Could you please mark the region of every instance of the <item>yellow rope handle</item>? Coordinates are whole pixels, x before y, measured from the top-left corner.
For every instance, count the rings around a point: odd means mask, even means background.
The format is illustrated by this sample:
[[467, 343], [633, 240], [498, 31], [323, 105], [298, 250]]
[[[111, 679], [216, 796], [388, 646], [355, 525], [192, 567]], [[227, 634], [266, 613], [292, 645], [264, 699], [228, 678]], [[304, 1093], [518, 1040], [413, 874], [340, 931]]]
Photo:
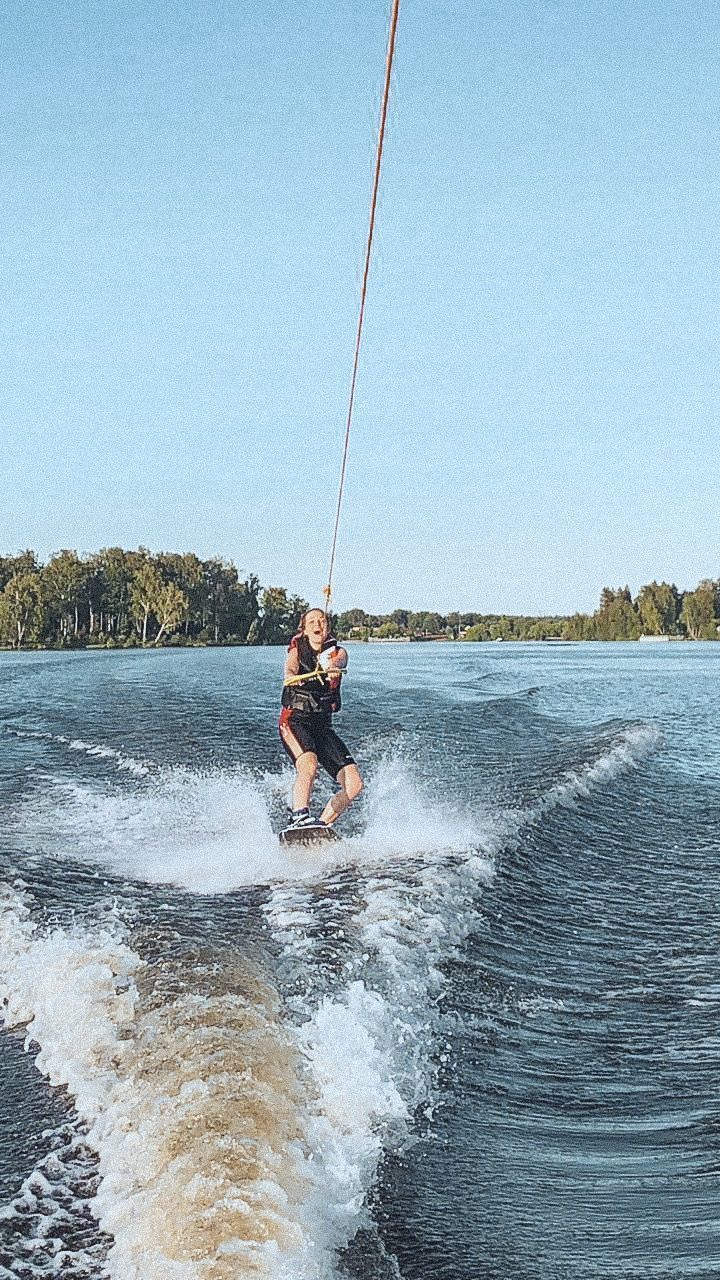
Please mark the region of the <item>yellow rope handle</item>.
[[284, 687], [297, 685], [309, 680], [320, 677], [336, 676], [341, 677], [344, 673], [344, 669], [336, 668], [331, 668], [327, 670], [318, 666], [314, 671], [291, 676], [284, 679]]

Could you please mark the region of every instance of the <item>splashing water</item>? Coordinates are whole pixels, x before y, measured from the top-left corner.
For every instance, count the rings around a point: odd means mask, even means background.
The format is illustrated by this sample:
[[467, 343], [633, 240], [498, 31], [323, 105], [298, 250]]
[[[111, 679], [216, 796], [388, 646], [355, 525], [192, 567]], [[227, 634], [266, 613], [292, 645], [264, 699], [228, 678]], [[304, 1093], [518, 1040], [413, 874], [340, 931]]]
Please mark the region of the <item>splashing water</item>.
[[[6, 1026], [22, 1029], [40, 1072], [69, 1091], [74, 1109], [64, 1143], [74, 1158], [54, 1160], [54, 1177], [79, 1221], [97, 1220], [95, 1236], [72, 1252], [73, 1275], [97, 1275], [101, 1265], [113, 1280], [216, 1280], [253, 1274], [277, 1280], [336, 1280], [343, 1250], [371, 1219], [369, 1204], [387, 1152], [401, 1153], [442, 1103], [440, 1080], [452, 1054], [452, 1021], [445, 1012], [449, 961], [462, 952], [504, 851], [556, 809], [571, 806], [634, 770], [662, 744], [657, 729], [633, 725], [597, 736], [582, 758], [556, 772], [542, 791], [503, 805], [435, 787], [408, 752], [396, 746], [367, 767], [367, 795], [345, 841], [317, 854], [280, 850], [276, 836], [291, 775], [233, 765], [203, 769], [154, 762], [72, 734], [36, 734], [53, 748], [113, 767], [118, 777], [49, 775], [7, 814], [12, 840], [43, 857], [59, 881], [69, 866], [134, 886], [138, 904], [46, 920], [36, 888], [8, 887], [0, 921], [2, 1009]], [[37, 1240], [56, 1203], [42, 1160], [5, 1211], [5, 1229], [37, 1219]], [[36, 1274], [59, 1274], [68, 1257], [44, 1248], [35, 1250]], [[527, 1006], [529, 1018], [561, 1005], [539, 997]], [[202, 894], [204, 915], [199, 929], [188, 900]], [[255, 910], [258, 949], [242, 934]], [[151, 925], [134, 923], [134, 912], [150, 914]], [[66, 1228], [59, 1217], [53, 1229], [60, 1240]]]

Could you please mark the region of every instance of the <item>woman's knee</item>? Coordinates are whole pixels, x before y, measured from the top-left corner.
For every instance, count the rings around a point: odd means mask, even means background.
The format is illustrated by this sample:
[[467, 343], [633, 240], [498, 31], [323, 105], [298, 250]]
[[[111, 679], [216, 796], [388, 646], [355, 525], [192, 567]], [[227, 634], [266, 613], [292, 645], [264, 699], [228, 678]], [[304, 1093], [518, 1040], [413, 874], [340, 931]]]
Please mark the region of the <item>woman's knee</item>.
[[318, 763], [317, 758], [313, 753], [305, 752], [296, 760], [296, 769], [298, 774], [306, 778], [314, 779], [317, 771]]
[[341, 784], [348, 797], [351, 801], [356, 799], [362, 792], [364, 785], [363, 780], [356, 765], [344, 767], [340, 778]]

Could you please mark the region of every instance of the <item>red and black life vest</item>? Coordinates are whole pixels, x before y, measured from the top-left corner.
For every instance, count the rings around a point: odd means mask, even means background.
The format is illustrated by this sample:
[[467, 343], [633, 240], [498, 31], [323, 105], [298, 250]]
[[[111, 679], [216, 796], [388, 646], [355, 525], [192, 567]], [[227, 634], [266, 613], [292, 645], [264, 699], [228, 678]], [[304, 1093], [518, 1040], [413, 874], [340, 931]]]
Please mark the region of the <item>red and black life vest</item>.
[[[319, 674], [296, 685], [285, 685], [282, 694], [282, 706], [300, 712], [331, 715], [341, 710], [341, 700], [340, 687], [341, 677], [339, 673]], [[293, 637], [288, 648], [288, 652], [297, 651], [299, 663], [299, 674], [308, 674], [316, 670], [319, 653], [313, 649], [307, 637], [303, 633]], [[329, 637], [324, 642], [320, 653], [337, 647], [337, 640], [333, 637]]]

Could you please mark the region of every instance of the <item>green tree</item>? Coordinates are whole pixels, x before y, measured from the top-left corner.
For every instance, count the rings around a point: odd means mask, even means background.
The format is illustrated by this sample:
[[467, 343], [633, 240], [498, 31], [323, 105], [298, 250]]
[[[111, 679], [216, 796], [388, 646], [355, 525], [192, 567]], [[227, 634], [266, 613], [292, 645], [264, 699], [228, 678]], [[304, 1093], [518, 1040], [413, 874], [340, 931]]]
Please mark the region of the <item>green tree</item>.
[[286, 588], [270, 587], [264, 590], [261, 599], [261, 611], [258, 632], [261, 644], [284, 644], [297, 628], [301, 616], [308, 608], [307, 603], [297, 596], [289, 597]]
[[131, 612], [143, 644], [147, 644], [147, 636], [149, 620], [154, 611], [164, 586], [161, 576], [155, 565], [148, 559], [137, 567], [133, 573], [130, 582], [130, 604]]
[[188, 600], [182, 619], [185, 636], [189, 636], [194, 626], [198, 630], [202, 625], [203, 585], [203, 563], [196, 554], [189, 552], [180, 554], [162, 552], [155, 557], [155, 562], [165, 584], [177, 587]]
[[513, 619], [508, 616], [504, 615], [495, 618], [491, 621], [490, 628], [490, 637], [493, 641], [497, 639], [506, 640], [514, 639], [514, 632]]
[[640, 624], [637, 612], [633, 605], [629, 587], [614, 589], [606, 587], [602, 590], [599, 609], [594, 616], [594, 629], [597, 640], [633, 640], [638, 638], [640, 633]]
[[439, 633], [444, 627], [445, 621], [437, 612], [423, 612], [409, 613], [407, 616], [407, 625], [411, 634], [422, 635], [433, 635]]
[[637, 609], [643, 633], [649, 635], [666, 635], [675, 633], [680, 611], [680, 596], [675, 584], [653, 582], [640, 588], [636, 602]]
[[23, 572], [13, 576], [6, 585], [0, 597], [0, 626], [3, 636], [15, 647], [19, 649], [26, 639], [35, 639], [41, 634], [44, 618], [43, 584], [39, 573]]
[[12, 578], [18, 575], [40, 573], [40, 564], [34, 551], [28, 550], [14, 556], [0, 556], [0, 592]]
[[164, 634], [169, 634], [176, 630], [186, 616], [189, 606], [188, 598], [175, 583], [171, 582], [160, 586], [152, 602], [152, 611], [159, 625], [159, 629], [154, 641], [156, 647]]
[[60, 643], [67, 643], [71, 633], [77, 637], [79, 629], [79, 609], [88, 575], [87, 565], [81, 561], [75, 551], [64, 549], [54, 555], [42, 571], [42, 581], [51, 625], [58, 630]]
[[711, 580], [703, 580], [695, 591], [685, 593], [683, 597], [680, 619], [686, 628], [689, 636], [693, 639], [716, 638], [717, 632], [716, 608], [717, 604], [715, 585]]
[[475, 642], [487, 641], [491, 638], [489, 624], [484, 620], [480, 620], [470, 624], [465, 624], [463, 639], [468, 641]]
[[229, 633], [239, 585], [237, 570], [233, 562], [215, 557], [203, 562], [203, 628], [211, 631], [213, 640], [216, 644]]
[[244, 643], [248, 642], [249, 633], [254, 622], [258, 619], [260, 610], [259, 599], [260, 584], [258, 578], [251, 573], [244, 581], [236, 583], [232, 596], [230, 622], [232, 635]]
[[89, 640], [93, 640], [96, 634], [101, 628], [101, 616], [104, 585], [102, 571], [102, 561], [100, 555], [91, 555], [86, 562], [86, 575], [83, 593], [83, 611], [87, 618], [87, 628]]
[[184, 593], [188, 600], [188, 607], [185, 619], [184, 629], [187, 637], [190, 633], [193, 619], [197, 620], [200, 614], [202, 598], [203, 578], [203, 569], [202, 562], [198, 556], [191, 552], [187, 552], [182, 555], [177, 577], [176, 584]]
[[339, 639], [347, 639], [352, 633], [360, 630], [364, 631], [370, 627], [370, 619], [368, 614], [363, 610], [358, 608], [354, 608], [339, 614], [337, 621], [337, 629], [336, 633]]
[[116, 639], [127, 634], [131, 625], [130, 606], [131, 581], [134, 572], [145, 559], [140, 553], [127, 552], [120, 547], [103, 548], [98, 555], [96, 571], [100, 586], [100, 592], [98, 628], [101, 633]]
[[581, 641], [596, 639], [595, 624], [594, 618], [586, 614], [577, 613], [566, 621], [561, 634], [564, 639]]

